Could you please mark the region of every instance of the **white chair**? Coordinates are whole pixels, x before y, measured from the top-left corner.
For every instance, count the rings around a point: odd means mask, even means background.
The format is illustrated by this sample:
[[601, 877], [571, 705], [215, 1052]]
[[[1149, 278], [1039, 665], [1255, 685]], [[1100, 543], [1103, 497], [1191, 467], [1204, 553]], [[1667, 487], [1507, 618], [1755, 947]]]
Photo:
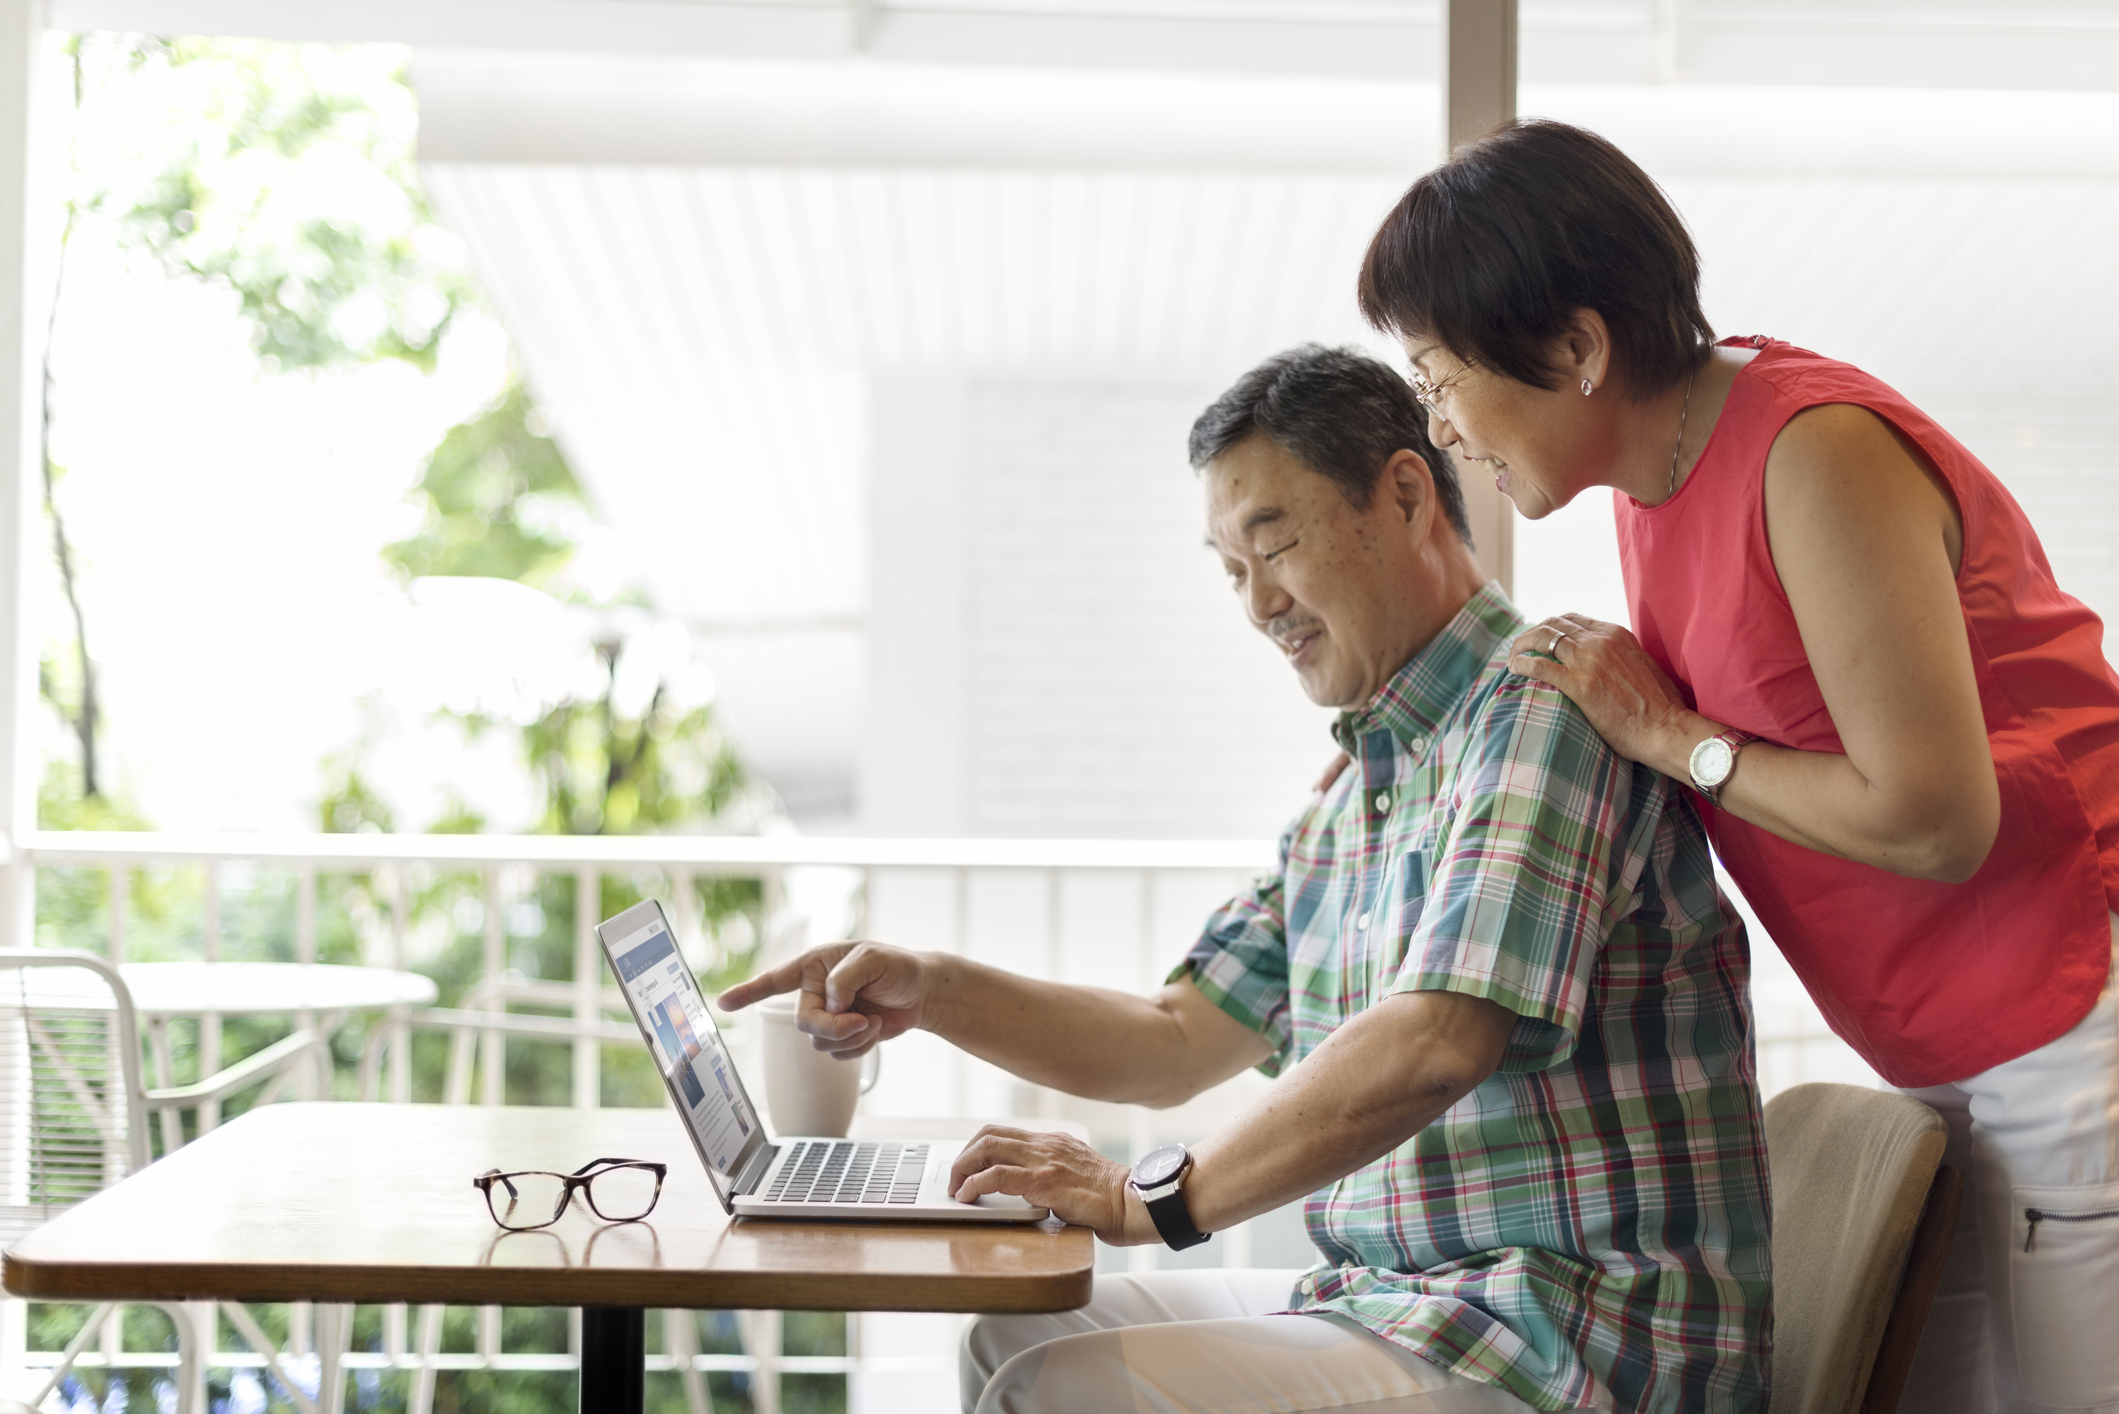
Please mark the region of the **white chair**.
[[[10, 1244], [41, 1224], [150, 1163], [148, 1116], [223, 1101], [256, 1085], [267, 1085], [257, 1103], [272, 1101], [295, 1069], [323, 1053], [319, 1035], [304, 1029], [196, 1083], [148, 1090], [142, 1080], [140, 1029], [130, 994], [117, 967], [90, 953], [48, 949], [0, 950], [0, 1244]], [[205, 1383], [194, 1313], [169, 1302], [155, 1304], [172, 1318], [179, 1348], [178, 1405], [179, 1414], [198, 1414]], [[106, 1346], [115, 1349], [114, 1302], [96, 1306], [29, 1405], [38, 1406], [60, 1387], [88, 1342], [109, 1330]], [[282, 1370], [270, 1346], [259, 1346], [269, 1368], [296, 1403], [313, 1412], [313, 1404]]]

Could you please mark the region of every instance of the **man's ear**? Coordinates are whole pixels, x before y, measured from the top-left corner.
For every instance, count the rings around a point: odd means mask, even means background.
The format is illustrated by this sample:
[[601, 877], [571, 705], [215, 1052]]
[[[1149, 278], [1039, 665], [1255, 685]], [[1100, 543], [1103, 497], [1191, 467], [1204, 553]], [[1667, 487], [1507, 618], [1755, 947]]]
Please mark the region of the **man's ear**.
[[1399, 449], [1387, 460], [1379, 494], [1389, 495], [1407, 522], [1409, 531], [1417, 541], [1424, 540], [1430, 529], [1438, 504], [1432, 469], [1420, 454], [1410, 449]]

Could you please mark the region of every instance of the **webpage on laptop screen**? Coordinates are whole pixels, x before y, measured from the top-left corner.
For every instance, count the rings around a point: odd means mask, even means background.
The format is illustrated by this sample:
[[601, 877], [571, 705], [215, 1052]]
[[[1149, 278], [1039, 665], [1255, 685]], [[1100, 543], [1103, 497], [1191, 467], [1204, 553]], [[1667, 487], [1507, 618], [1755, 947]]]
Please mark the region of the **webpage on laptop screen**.
[[725, 1177], [731, 1174], [736, 1159], [759, 1125], [732, 1078], [730, 1060], [694, 981], [665, 929], [656, 925], [613, 949], [615, 967], [640, 1016], [648, 1022], [658, 1066], [669, 1080], [709, 1162]]

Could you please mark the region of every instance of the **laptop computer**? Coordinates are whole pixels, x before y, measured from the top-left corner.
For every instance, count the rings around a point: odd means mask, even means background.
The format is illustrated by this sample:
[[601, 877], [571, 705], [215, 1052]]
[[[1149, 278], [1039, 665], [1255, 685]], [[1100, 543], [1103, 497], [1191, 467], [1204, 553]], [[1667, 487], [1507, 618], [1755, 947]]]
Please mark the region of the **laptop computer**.
[[962, 1144], [921, 1139], [863, 1140], [816, 1136], [768, 1137], [694, 975], [674, 945], [674, 932], [659, 903], [650, 899], [598, 925], [598, 939], [725, 1211], [739, 1216], [904, 1221], [1036, 1222], [1049, 1212], [1011, 1195], [985, 1195], [970, 1205], [956, 1201], [949, 1192], [950, 1168]]

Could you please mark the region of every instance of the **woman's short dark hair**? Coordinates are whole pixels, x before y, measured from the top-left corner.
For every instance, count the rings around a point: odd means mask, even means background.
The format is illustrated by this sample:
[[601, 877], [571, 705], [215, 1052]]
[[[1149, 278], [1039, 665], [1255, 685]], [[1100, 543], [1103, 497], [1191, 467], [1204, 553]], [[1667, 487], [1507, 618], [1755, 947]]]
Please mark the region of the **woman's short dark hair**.
[[1609, 141], [1579, 128], [1547, 120], [1519, 120], [1461, 149], [1412, 185], [1374, 235], [1360, 270], [1357, 293], [1362, 314], [1381, 331], [1434, 340], [1458, 356], [1523, 383], [1549, 389], [1558, 385], [1545, 351], [1579, 307], [1597, 310], [1611, 332], [1619, 384], [1636, 400], [1656, 395], [1694, 372], [1707, 358], [1714, 337], [1700, 306], [1698, 253], [1680, 217], [1651, 177]]
[[1361, 511], [1370, 507], [1387, 463], [1398, 450], [1415, 450], [1429, 466], [1443, 513], [1468, 547], [1473, 543], [1462, 491], [1450, 461], [1428, 439], [1425, 413], [1403, 377], [1387, 365], [1352, 348], [1330, 348], [1312, 342], [1271, 357], [1247, 373], [1200, 415], [1190, 431], [1187, 451], [1196, 471], [1253, 435], [1263, 435], [1335, 485], [1348, 504]]

